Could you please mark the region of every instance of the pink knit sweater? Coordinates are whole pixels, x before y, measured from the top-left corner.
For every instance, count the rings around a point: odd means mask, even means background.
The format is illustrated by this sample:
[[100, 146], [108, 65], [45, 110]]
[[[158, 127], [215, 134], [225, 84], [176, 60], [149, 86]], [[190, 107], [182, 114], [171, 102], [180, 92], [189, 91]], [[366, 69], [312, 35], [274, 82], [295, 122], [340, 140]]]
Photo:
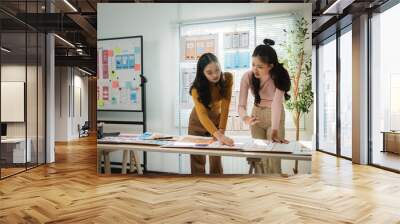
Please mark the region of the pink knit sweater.
[[[269, 74], [268, 75], [261, 77], [260, 84], [260, 89], [259, 93], [261, 100], [260, 104], [257, 106], [263, 107], [267, 107], [271, 108], [272, 114], [272, 130], [278, 130], [281, 113], [283, 106], [284, 95], [284, 91], [280, 90], [275, 87], [274, 83]], [[239, 113], [242, 118], [247, 115], [247, 105], [248, 93], [250, 89], [254, 97], [253, 90], [253, 86], [251, 85], [251, 81], [252, 71], [247, 71], [242, 77], [240, 86], [239, 105]]]

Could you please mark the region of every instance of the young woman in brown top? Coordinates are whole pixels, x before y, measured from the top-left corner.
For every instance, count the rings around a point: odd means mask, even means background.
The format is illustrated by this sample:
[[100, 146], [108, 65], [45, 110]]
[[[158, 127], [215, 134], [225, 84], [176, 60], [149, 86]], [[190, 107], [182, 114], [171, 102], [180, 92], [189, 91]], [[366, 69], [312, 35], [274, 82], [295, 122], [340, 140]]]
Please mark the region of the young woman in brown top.
[[[190, 135], [203, 136], [212, 136], [222, 144], [227, 145], [232, 145], [234, 144], [233, 140], [225, 135], [225, 131], [226, 127], [232, 91], [233, 78], [232, 74], [225, 72], [224, 74], [221, 70], [220, 65], [216, 56], [210, 53], [204, 53], [199, 59], [197, 65], [197, 70], [195, 79], [190, 89], [190, 93], [194, 103], [194, 107], [190, 115], [189, 121], [188, 134]], [[191, 170], [192, 174], [205, 174], [205, 169], [206, 157], [202, 155], [191, 155]], [[220, 156], [210, 156], [210, 174], [222, 174], [223, 170]]]

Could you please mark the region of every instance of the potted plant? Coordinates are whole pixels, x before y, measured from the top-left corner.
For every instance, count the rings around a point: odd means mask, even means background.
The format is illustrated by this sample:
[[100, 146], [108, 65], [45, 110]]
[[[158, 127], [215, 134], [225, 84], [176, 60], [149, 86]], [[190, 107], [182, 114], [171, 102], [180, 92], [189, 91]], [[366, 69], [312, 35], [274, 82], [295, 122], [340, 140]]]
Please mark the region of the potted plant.
[[290, 100], [286, 101], [286, 106], [288, 110], [292, 112], [294, 122], [296, 129], [296, 140], [300, 140], [300, 118], [309, 112], [313, 103], [312, 81], [311, 66], [311, 55], [306, 53], [304, 49], [305, 43], [310, 37], [308, 26], [310, 24], [302, 17], [297, 17], [294, 26], [289, 30], [283, 30], [287, 35], [287, 40], [281, 45], [286, 54], [282, 61], [289, 73], [292, 81], [292, 84], [290, 92], [291, 97]]

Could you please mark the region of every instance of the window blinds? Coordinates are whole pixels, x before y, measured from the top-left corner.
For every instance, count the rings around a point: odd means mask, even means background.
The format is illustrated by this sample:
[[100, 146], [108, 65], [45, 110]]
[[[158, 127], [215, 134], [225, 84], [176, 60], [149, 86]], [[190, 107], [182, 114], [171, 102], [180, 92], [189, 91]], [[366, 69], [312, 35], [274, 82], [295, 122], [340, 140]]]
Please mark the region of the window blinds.
[[284, 31], [285, 30], [289, 31], [295, 24], [295, 16], [292, 14], [281, 14], [277, 15], [256, 16], [256, 45], [263, 44], [263, 40], [267, 38], [275, 41], [275, 45], [274, 48], [277, 52], [279, 58], [285, 57], [285, 53], [282, 49], [281, 45], [286, 41], [287, 37]]

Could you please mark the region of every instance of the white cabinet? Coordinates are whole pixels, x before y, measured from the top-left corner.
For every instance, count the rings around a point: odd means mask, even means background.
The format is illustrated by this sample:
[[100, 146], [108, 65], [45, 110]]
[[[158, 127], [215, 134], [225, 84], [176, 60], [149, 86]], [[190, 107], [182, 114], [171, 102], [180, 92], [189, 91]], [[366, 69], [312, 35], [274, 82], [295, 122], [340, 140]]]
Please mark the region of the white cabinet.
[[[10, 158], [6, 159], [6, 161], [11, 162], [11, 153], [12, 155], [12, 163], [20, 163], [31, 162], [31, 158], [32, 156], [31, 151], [32, 143], [31, 139], [28, 138], [26, 142], [25, 143], [25, 138], [7, 138], [1, 140], [2, 150], [2, 152], [9, 151], [10, 153]], [[26, 152], [25, 149], [25, 144], [27, 143]]]

